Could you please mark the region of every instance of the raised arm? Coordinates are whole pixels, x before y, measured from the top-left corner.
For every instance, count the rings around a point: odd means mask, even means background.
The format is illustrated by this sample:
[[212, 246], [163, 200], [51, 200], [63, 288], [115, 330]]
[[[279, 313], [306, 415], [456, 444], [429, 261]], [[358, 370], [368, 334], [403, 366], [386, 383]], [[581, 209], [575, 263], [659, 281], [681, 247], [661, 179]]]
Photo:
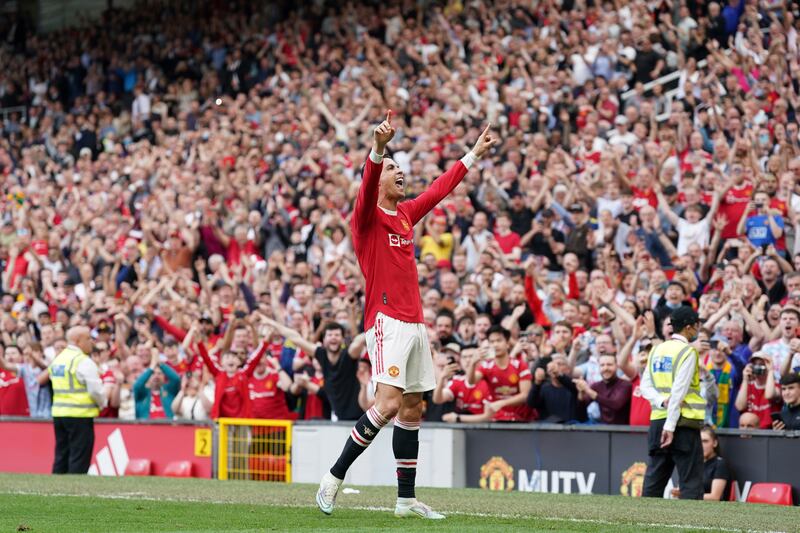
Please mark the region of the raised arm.
[[404, 203], [408, 211], [413, 226], [420, 220], [455, 188], [465, 176], [470, 166], [488, 152], [497, 141], [490, 133], [490, 124], [485, 129], [481, 134], [472, 150], [442, 175], [433, 181], [432, 185], [424, 192], [416, 198]]
[[379, 190], [380, 177], [383, 166], [383, 156], [385, 147], [395, 134], [395, 130], [391, 125], [391, 109], [387, 113], [386, 120], [376, 127], [373, 135], [374, 139], [372, 149], [366, 161], [362, 177], [362, 182], [355, 202], [354, 211], [351, 221], [353, 233], [359, 234], [361, 228], [369, 225], [377, 207]]
[[298, 332], [271, 319], [263, 316], [262, 320], [268, 325], [274, 328], [287, 340], [293, 343], [310, 356], [312, 356], [316, 350], [317, 345], [307, 340]]

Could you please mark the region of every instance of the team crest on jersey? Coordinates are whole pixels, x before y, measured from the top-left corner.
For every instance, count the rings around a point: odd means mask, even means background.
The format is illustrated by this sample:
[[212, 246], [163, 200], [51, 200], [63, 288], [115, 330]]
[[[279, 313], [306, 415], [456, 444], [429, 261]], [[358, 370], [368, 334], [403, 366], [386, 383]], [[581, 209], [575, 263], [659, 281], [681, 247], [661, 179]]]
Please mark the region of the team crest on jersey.
[[515, 384], [519, 381], [519, 377], [515, 374], [511, 374], [509, 377], [509, 382], [513, 384]]
[[483, 396], [481, 391], [479, 390], [475, 390], [472, 395], [474, 400], [481, 400]]
[[268, 390], [272, 388], [273, 384], [271, 381], [266, 381], [264, 387]]
[[389, 367], [388, 372], [389, 376], [393, 377], [393, 378], [398, 376], [400, 372], [399, 368], [396, 366], [393, 366]]

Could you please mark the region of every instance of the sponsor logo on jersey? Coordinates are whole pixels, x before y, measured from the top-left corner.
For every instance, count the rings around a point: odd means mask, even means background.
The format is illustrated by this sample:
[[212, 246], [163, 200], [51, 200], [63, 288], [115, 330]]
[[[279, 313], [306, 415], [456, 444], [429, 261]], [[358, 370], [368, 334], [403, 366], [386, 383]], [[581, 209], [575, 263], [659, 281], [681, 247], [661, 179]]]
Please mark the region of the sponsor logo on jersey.
[[388, 374], [393, 378], [398, 376], [400, 372], [399, 368], [396, 366], [390, 366], [388, 370]]
[[413, 245], [413, 240], [406, 239], [399, 235], [388, 233], [389, 243], [389, 247], [401, 247]]

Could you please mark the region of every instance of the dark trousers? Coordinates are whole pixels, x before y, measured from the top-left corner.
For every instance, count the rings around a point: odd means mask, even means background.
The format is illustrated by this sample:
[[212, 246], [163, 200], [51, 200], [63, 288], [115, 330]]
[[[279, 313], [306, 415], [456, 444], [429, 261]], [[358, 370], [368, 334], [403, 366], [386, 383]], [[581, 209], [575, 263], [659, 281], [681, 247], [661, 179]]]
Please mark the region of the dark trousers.
[[661, 434], [666, 420], [651, 421], [648, 437], [648, 444], [650, 460], [646, 471], [643, 490], [643, 497], [662, 497], [666, 486], [676, 467], [679, 478], [680, 499], [702, 499], [704, 494], [703, 481], [703, 457], [700, 430], [695, 428], [678, 426], [674, 432], [672, 444], [667, 448], [661, 449], [660, 444]]
[[94, 444], [94, 418], [57, 417], [53, 419], [56, 440], [55, 455], [52, 473], [57, 474], [86, 474], [90, 466]]

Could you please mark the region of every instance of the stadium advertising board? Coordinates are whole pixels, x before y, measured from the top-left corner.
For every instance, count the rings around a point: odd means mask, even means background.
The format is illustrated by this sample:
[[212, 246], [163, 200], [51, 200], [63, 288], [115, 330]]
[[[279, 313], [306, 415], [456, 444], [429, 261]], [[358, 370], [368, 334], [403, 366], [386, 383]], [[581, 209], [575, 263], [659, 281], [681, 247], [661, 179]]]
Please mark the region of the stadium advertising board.
[[[641, 431], [606, 431], [573, 429], [563, 430], [549, 429], [486, 429], [466, 431], [467, 486], [490, 490], [536, 492], [595, 494], [611, 494], [640, 497], [648, 458], [646, 433]], [[737, 500], [745, 501], [752, 484], [760, 482], [781, 482], [792, 484], [795, 501], [800, 501], [800, 464], [796, 459], [799, 439], [776, 436], [725, 434], [719, 435], [722, 453], [734, 475], [734, 493]], [[665, 492], [672, 488], [671, 483]]]
[[[192, 463], [192, 473], [194, 477], [212, 478], [212, 443], [210, 426], [122, 423], [95, 423], [95, 442], [89, 474], [109, 476], [123, 476], [130, 459], [150, 459], [154, 475], [161, 475], [168, 463], [176, 461], [188, 461]], [[24, 473], [51, 473], [54, 451], [54, 433], [52, 421], [0, 421], [0, 440], [3, 444], [3, 452], [0, 456], [0, 471]]]
[[609, 440], [606, 434], [591, 432], [560, 432], [490, 429], [466, 431], [467, 487], [483, 487], [488, 490], [590, 494], [607, 493], [609, 484]]

